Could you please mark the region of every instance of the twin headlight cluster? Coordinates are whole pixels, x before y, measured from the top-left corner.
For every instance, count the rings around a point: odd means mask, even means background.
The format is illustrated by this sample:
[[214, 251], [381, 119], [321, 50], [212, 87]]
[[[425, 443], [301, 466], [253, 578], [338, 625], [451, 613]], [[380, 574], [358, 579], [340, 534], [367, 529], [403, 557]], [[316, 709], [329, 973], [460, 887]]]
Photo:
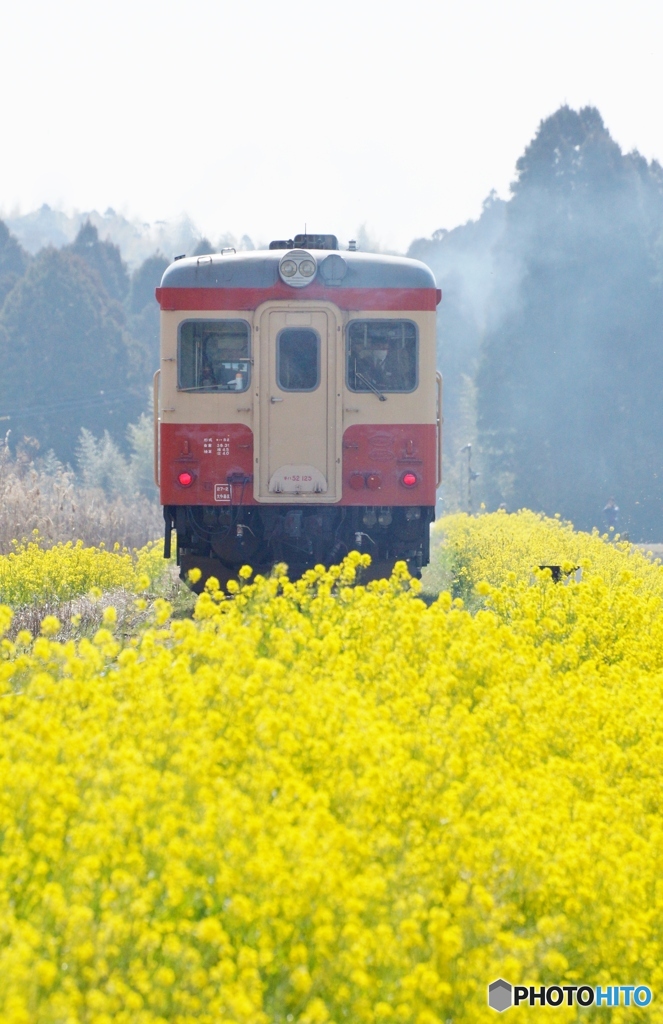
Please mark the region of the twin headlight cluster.
[[292, 287], [301, 288], [308, 285], [319, 276], [324, 286], [341, 286], [348, 273], [348, 265], [343, 257], [339, 253], [333, 252], [323, 257], [319, 263], [311, 253], [305, 250], [294, 249], [284, 253], [279, 262], [279, 274], [282, 281]]
[[317, 263], [310, 253], [303, 250], [291, 250], [284, 255], [279, 263], [279, 273], [282, 280], [287, 284], [293, 287], [305, 287], [316, 277]]

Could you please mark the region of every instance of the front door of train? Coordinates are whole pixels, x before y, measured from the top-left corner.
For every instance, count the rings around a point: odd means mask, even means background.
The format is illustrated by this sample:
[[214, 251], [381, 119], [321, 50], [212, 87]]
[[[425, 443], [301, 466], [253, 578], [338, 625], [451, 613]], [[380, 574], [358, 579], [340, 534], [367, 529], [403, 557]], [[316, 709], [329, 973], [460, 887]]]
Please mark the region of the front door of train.
[[318, 503], [338, 500], [337, 488], [340, 477], [336, 462], [338, 408], [341, 388], [337, 386], [337, 318], [332, 308], [302, 308], [267, 307], [260, 314], [256, 339], [259, 358], [258, 376], [259, 424], [255, 496], [261, 501]]

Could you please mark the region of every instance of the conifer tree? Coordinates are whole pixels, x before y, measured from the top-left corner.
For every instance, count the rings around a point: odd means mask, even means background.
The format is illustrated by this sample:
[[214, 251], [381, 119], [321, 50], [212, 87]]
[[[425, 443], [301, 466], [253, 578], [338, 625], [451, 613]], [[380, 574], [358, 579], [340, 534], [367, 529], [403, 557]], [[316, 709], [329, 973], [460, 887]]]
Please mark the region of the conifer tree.
[[155, 289], [160, 285], [161, 279], [169, 261], [158, 252], [141, 264], [132, 274], [127, 303], [129, 314], [129, 329], [132, 336], [140, 346], [148, 375], [153, 373], [159, 366], [159, 308], [155, 296]]
[[479, 432], [485, 467], [484, 491], [491, 505], [525, 506], [550, 513], [560, 512], [582, 529], [601, 524], [601, 510], [609, 496], [616, 495], [634, 539], [658, 540], [663, 532], [663, 292], [658, 262], [663, 224], [663, 171], [656, 162], [649, 164], [637, 153], [623, 154], [593, 107], [576, 112], [565, 107], [544, 121], [520, 160], [496, 264], [518, 268], [518, 282], [510, 309], [486, 331], [477, 379]]
[[98, 436], [106, 429], [122, 438], [128, 421], [136, 419], [144, 404], [143, 381], [132, 357], [132, 343], [125, 329], [123, 309], [109, 298], [96, 272], [70, 248], [59, 250], [48, 248], [38, 254], [8, 296], [0, 317], [0, 417], [11, 416], [3, 422], [10, 426], [15, 443], [25, 435], [37, 438], [43, 450], [52, 448], [60, 459], [73, 463], [78, 434], [83, 426]]
[[122, 259], [119, 247], [107, 240], [103, 241], [99, 239], [97, 228], [88, 220], [82, 225], [74, 242], [68, 247], [70, 251], [84, 260], [91, 268], [97, 272], [104, 287], [109, 297], [117, 301], [124, 301], [129, 290], [129, 277], [127, 269]]
[[0, 221], [0, 308], [7, 295], [25, 272], [29, 261], [28, 255], [23, 249], [17, 240], [9, 231], [4, 222]]

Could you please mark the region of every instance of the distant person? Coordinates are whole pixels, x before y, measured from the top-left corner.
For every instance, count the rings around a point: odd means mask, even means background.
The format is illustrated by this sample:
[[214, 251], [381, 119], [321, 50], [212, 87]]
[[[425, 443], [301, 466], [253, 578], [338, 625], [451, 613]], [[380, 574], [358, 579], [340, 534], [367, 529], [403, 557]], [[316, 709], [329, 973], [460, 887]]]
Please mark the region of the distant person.
[[619, 508], [616, 503], [614, 497], [610, 497], [603, 509], [603, 513], [605, 524], [607, 529], [617, 529], [619, 513]]

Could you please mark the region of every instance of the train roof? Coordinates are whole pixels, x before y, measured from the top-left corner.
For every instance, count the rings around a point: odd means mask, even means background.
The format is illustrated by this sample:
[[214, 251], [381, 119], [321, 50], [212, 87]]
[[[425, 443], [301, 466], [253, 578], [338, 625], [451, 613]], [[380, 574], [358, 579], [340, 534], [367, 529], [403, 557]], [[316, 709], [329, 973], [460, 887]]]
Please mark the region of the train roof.
[[[174, 289], [221, 289], [226, 288], [271, 289], [280, 283], [279, 264], [288, 252], [283, 249], [274, 249], [215, 254], [176, 259], [163, 273], [161, 288]], [[317, 264], [316, 280], [330, 287], [341, 285], [345, 289], [436, 289], [435, 277], [429, 267], [421, 261], [404, 257], [354, 251], [333, 251], [309, 248], [305, 251], [314, 258]], [[295, 289], [303, 299], [307, 289]]]

